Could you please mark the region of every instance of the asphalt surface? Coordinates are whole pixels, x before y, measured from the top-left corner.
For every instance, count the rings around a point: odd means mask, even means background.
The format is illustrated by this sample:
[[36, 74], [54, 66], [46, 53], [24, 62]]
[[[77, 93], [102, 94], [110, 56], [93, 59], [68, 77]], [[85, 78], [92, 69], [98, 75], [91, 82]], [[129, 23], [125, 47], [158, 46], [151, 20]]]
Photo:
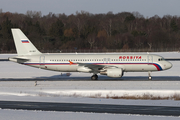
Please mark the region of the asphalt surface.
[[0, 61], [9, 61], [9, 59], [0, 59]]
[[154, 115], [171, 116], [180, 116], [180, 107], [176, 107], [158, 106], [146, 106], [128, 105], [118, 105], [100, 104], [90, 104], [72, 103], [60, 103], [42, 102], [34, 102], [16, 101], [0, 101], [0, 108], [3, 109], [29, 110], [33, 110], [52, 111], [60, 111], [83, 112], [87, 112], [100, 113], [104, 113], [123, 114], [131, 114], [150, 115]]
[[[121, 78], [112, 78], [104, 76], [99, 76], [98, 80], [97, 81], [180, 81], [180, 76], [152, 76], [152, 80], [149, 80], [148, 77], [149, 76], [124, 76]], [[58, 75], [60, 76], [43, 77], [29, 78], [0, 78], [0, 81], [92, 81], [90, 77], [92, 76], [86, 77], [74, 77], [62, 76]]]

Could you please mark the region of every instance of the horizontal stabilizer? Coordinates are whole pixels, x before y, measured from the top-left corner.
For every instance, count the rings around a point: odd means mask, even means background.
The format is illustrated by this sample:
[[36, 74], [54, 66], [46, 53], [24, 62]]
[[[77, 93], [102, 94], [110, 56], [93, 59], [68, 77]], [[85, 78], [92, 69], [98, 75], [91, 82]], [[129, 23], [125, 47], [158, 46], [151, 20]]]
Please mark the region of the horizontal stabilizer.
[[10, 62], [11, 61], [19, 63], [23, 63], [29, 61], [30, 59], [22, 57], [10, 57], [12, 58], [8, 58]]

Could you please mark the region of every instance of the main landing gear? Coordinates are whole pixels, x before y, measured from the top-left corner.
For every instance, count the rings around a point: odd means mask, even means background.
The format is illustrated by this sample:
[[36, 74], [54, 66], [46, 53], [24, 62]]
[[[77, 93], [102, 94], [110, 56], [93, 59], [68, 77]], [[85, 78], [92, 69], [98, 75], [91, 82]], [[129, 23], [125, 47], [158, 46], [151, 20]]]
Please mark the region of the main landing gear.
[[95, 74], [91, 76], [91, 80], [97, 80], [98, 79], [98, 75], [96, 74]]
[[152, 80], [152, 78], [150, 72], [151, 71], [148, 72], [149, 78], [147, 79]]

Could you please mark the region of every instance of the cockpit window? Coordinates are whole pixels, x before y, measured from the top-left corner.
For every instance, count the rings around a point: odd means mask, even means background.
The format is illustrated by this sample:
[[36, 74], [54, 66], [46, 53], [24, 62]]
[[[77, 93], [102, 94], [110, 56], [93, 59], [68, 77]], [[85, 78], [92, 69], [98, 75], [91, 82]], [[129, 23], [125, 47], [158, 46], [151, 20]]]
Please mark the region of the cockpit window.
[[159, 58], [158, 61], [165, 61], [165, 59], [163, 58]]

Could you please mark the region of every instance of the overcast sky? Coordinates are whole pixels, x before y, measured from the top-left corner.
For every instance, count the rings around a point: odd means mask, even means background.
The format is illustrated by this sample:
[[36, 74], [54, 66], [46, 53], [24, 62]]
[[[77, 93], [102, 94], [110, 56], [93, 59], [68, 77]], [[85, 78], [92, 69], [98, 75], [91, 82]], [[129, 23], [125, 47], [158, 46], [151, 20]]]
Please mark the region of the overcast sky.
[[28, 10], [37, 11], [41, 11], [43, 15], [47, 15], [50, 12], [57, 14], [60, 13], [65, 13], [66, 15], [75, 14], [77, 10], [78, 11], [80, 12], [81, 10], [89, 12], [95, 14], [102, 13], [106, 13], [110, 11], [111, 11], [115, 14], [116, 13], [127, 11], [125, 12], [134, 12], [134, 11], [138, 12], [144, 16], [145, 17], [151, 17], [155, 15], [162, 17], [165, 15], [170, 15], [174, 16], [175, 15], [180, 16], [180, 0], [0, 0], [0, 9], [4, 12], [23, 13], [25, 14]]

